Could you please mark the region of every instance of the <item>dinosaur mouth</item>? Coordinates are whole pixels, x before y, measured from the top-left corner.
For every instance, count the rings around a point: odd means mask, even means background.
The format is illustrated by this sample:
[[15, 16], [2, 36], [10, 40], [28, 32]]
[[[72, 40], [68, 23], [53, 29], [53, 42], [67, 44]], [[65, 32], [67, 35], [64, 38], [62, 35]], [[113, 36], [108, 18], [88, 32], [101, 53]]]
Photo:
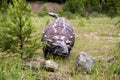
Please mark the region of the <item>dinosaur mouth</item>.
[[56, 46], [54, 49], [53, 55], [54, 54], [60, 56], [66, 57], [69, 56], [68, 53], [63, 53], [64, 50], [63, 47], [59, 46]]
[[56, 55], [63, 57], [68, 57], [70, 55], [67, 53], [61, 53], [64, 51], [60, 50], [55, 50], [53, 54]]
[[69, 56], [68, 53], [68, 48], [66, 44], [67, 43], [65, 43], [62, 41], [57, 41], [57, 42], [53, 44], [53, 54], [60, 56], [64, 56], [65, 57]]
[[56, 46], [54, 49], [53, 55], [54, 54], [61, 56], [63, 51], [63, 48], [60, 46]]
[[67, 53], [62, 53], [62, 56], [65, 57], [69, 56], [69, 54]]

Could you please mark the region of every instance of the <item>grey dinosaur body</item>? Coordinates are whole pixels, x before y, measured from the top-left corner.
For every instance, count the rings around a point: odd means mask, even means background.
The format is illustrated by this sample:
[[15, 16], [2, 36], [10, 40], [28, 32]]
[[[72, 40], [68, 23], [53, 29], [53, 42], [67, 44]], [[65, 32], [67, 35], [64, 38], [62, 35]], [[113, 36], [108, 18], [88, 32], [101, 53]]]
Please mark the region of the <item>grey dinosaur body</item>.
[[75, 35], [72, 27], [68, 21], [64, 18], [60, 17], [56, 14], [55, 13], [51, 13], [49, 14], [57, 19], [49, 24], [48, 25], [45, 29], [43, 33], [43, 35], [41, 40], [42, 42], [46, 42], [49, 44], [47, 45], [43, 48], [44, 57], [46, 57], [48, 53], [53, 53], [51, 54], [67, 57], [69, 57], [70, 51], [72, 48], [74, 44], [75, 39]]

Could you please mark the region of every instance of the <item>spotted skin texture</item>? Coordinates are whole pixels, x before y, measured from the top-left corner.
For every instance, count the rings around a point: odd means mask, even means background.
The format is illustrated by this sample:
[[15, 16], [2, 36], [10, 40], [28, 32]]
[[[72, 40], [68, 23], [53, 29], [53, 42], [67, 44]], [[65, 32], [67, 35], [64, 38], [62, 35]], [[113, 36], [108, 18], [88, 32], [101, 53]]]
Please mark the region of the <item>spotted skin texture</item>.
[[[55, 54], [53, 53], [57, 50], [54, 49], [58, 47], [59, 46], [55, 47], [54, 44], [58, 43], [57, 44], [62, 46], [65, 50], [63, 51], [65, 54], [65, 51], [68, 55], [69, 57], [70, 51], [72, 48], [74, 44], [75, 39], [75, 35], [72, 27], [68, 21], [64, 18], [60, 17], [57, 18], [57, 19], [49, 24], [48, 25], [45, 29], [43, 33], [41, 41], [44, 42], [48, 42], [49, 46], [44, 47], [43, 50], [45, 57], [49, 51], [49, 53], [51, 53]], [[58, 53], [61, 51], [57, 51]], [[58, 54], [59, 56], [62, 54]], [[67, 49], [66, 47], [67, 45]]]

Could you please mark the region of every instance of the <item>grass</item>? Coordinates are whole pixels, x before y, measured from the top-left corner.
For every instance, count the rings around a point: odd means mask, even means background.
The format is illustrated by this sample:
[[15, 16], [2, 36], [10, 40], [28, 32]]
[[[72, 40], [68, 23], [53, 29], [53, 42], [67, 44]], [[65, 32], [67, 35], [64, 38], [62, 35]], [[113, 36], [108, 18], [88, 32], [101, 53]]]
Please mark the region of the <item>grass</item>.
[[[118, 64], [119, 66], [119, 59], [113, 64], [110, 67], [107, 62], [103, 62], [104, 66], [102, 67], [101, 67], [99, 62], [97, 61], [96, 60], [96, 64], [93, 69], [91, 74], [79, 73], [75, 73], [75, 74], [71, 76], [71, 72], [73, 68], [75, 59], [79, 52], [83, 51], [95, 57], [96, 58], [100, 56], [115, 55], [119, 58], [120, 58], [119, 52], [117, 51], [115, 46], [116, 44], [116, 42], [120, 41], [120, 33], [118, 33], [119, 31], [114, 25], [119, 19], [119, 17], [118, 17], [111, 19], [107, 17], [95, 18], [90, 17], [89, 19], [78, 17], [78, 18], [71, 20], [69, 20], [74, 29], [76, 38], [75, 43], [75, 44], [71, 53], [69, 60], [56, 59], [55, 61], [59, 64], [59, 69], [61, 69], [57, 72], [62, 73], [63, 79], [64, 80], [119, 80], [117, 79], [119, 76], [118, 74], [116, 79], [115, 74], [116, 76], [115, 70], [119, 71]], [[12, 56], [8, 54], [3, 57], [3, 56], [0, 56], [0, 80], [49, 80], [49, 76], [48, 78], [49, 72], [46, 71], [41, 69], [34, 70], [30, 69], [32, 68], [24, 70], [22, 68], [22, 62], [19, 55], [15, 55], [11, 57]], [[36, 33], [42, 33], [46, 25], [53, 20], [55, 19], [48, 16], [47, 16], [39, 18], [36, 15], [33, 19], [33, 22], [34, 24], [37, 29]], [[42, 51], [41, 49], [37, 52], [39, 52], [39, 55], [41, 55]], [[4, 53], [0, 53], [0, 55], [1, 55]]]

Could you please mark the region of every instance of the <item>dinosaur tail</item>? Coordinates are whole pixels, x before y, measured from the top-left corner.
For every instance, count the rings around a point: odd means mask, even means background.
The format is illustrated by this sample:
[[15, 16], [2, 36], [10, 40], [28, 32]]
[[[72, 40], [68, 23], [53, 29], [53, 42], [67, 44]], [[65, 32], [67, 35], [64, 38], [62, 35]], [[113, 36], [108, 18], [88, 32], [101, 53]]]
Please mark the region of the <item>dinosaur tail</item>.
[[49, 15], [56, 18], [57, 19], [59, 17], [58, 14], [54, 13], [48, 13]]

